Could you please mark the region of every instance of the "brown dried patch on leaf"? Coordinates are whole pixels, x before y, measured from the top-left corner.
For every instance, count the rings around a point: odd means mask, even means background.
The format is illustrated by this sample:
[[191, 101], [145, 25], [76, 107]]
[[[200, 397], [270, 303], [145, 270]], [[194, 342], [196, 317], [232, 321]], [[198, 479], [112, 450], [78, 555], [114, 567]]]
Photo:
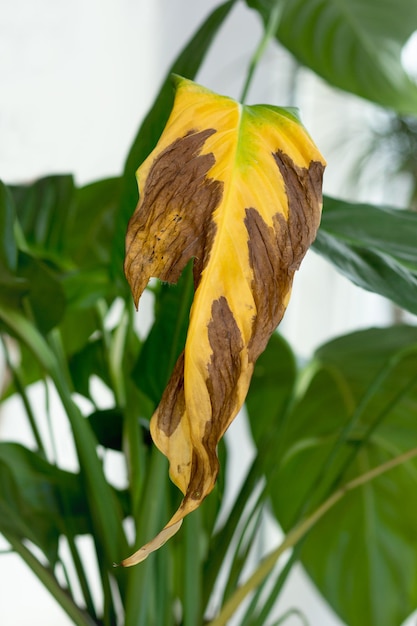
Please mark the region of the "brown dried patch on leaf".
[[273, 227], [268, 226], [255, 208], [246, 209], [245, 223], [248, 233], [249, 261], [253, 271], [252, 290], [257, 312], [254, 318], [252, 336], [248, 346], [248, 360], [254, 363], [265, 348], [269, 338], [283, 317], [291, 290], [294, 274], [315, 237], [320, 220], [321, 210], [321, 186], [324, 167], [321, 162], [311, 162], [310, 168], [300, 168], [284, 153], [280, 151], [273, 155], [283, 177], [288, 203], [288, 220], [280, 212], [273, 215]]
[[136, 305], [151, 276], [157, 277], [164, 281], [175, 283], [189, 260], [194, 257], [199, 258], [200, 270], [204, 265], [211, 246], [205, 240], [214, 236], [211, 215], [221, 201], [223, 187], [223, 183], [207, 177], [207, 173], [215, 162], [213, 154], [200, 154], [206, 140], [216, 132], [213, 128], [198, 132], [190, 131], [183, 137], [173, 142], [157, 157], [150, 168], [139, 203], [129, 223], [126, 239], [125, 273], [130, 285]]
[[229, 424], [229, 417], [236, 412], [236, 392], [242, 369], [241, 354], [244, 346], [240, 330], [229, 306], [226, 298], [223, 296], [212, 303], [212, 317], [208, 326], [208, 337], [212, 352], [208, 369], [208, 376], [206, 383], [210, 398], [212, 414], [212, 420], [206, 424], [206, 432], [203, 440], [207, 450], [215, 451], [218, 442]]

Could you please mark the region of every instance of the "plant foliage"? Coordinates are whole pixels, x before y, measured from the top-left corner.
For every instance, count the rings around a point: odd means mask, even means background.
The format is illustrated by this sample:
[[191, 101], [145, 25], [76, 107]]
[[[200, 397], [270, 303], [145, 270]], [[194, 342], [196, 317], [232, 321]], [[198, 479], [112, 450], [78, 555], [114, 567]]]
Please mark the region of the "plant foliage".
[[[133, 143], [122, 175], [79, 187], [69, 175], [47, 176], [28, 185], [0, 185], [0, 334], [7, 375], [0, 389], [3, 411], [12, 397], [20, 398], [33, 438], [31, 447], [0, 441], [0, 532], [59, 602], [75, 624], [117, 626], [226, 624], [240, 605], [240, 625], [266, 625], [293, 564], [299, 560], [324, 598], [349, 626], [390, 626], [401, 623], [417, 606], [415, 527], [417, 371], [416, 365], [417, 333], [414, 325], [367, 329], [340, 337], [320, 347], [308, 361], [301, 364], [286, 341], [273, 331], [286, 306], [294, 266], [282, 293], [274, 295], [280, 314], [263, 311], [264, 328], [254, 329], [254, 314], [241, 310], [241, 303], [264, 306], [260, 292], [267, 289], [269, 304], [273, 271], [262, 288], [256, 287], [255, 264], [247, 246], [263, 251], [274, 221], [267, 208], [271, 194], [283, 217], [278, 243], [288, 223], [289, 180], [271, 155], [278, 146], [267, 143], [278, 127], [284, 151], [299, 171], [323, 160], [292, 113], [275, 107], [247, 107], [217, 96], [192, 83], [225, 19], [233, 20], [234, 0], [219, 5], [190, 39], [169, 70], [188, 79], [180, 81], [179, 96], [209, 103], [205, 112], [192, 109], [193, 120], [173, 119], [169, 136], [161, 133], [178, 105], [168, 75]], [[336, 87], [407, 114], [416, 114], [417, 89], [400, 65], [400, 49], [417, 26], [417, 4], [412, 0], [307, 0], [248, 0], [247, 4], [261, 15], [267, 39], [271, 34], [301, 62]], [[216, 426], [211, 448], [212, 459], [216, 448], [222, 470], [213, 488], [215, 471], [208, 472], [209, 486], [195, 501], [202, 505], [185, 519], [181, 533], [135, 568], [113, 567], [132, 550], [125, 528], [132, 519], [136, 547], [156, 536], [180, 503], [177, 491], [167, 477], [167, 461], [152, 443], [149, 424], [167, 385], [177, 389], [189, 377], [185, 412], [195, 414], [197, 403], [210, 421], [215, 411], [206, 389], [223, 386], [208, 376], [214, 343], [209, 337], [212, 319], [229, 315], [244, 337], [237, 396], [229, 393], [223, 425]], [[126, 224], [139, 200], [134, 173], [141, 164], [139, 206], [145, 205], [152, 167], [179, 137], [191, 143], [200, 136], [202, 144], [191, 149], [196, 167], [209, 159], [202, 176], [222, 211], [202, 219], [195, 234], [205, 240], [184, 253], [171, 275], [149, 267], [135, 295], [137, 300], [152, 272], [171, 282], [184, 270], [176, 285], [154, 284], [147, 291], [153, 298], [154, 322], [148, 334], [137, 329], [133, 304], [122, 270]], [[404, 309], [416, 314], [417, 224], [414, 211], [351, 203], [325, 196], [322, 222], [313, 248], [357, 285], [382, 295]], [[219, 438], [243, 401], [251, 379], [246, 406], [255, 455], [238, 492], [226, 509], [221, 508], [222, 494], [228, 490], [231, 452]], [[54, 446], [54, 419], [47, 400], [44, 408], [50, 432], [41, 427], [31, 394], [35, 384], [46, 396], [57, 394], [67, 420], [77, 462], [76, 470], [63, 469]], [[261, 563], [254, 551], [264, 518], [271, 515], [286, 533], [282, 544]], [[96, 599], [90, 580], [90, 568], [78, 538], [89, 536], [92, 542], [103, 601]], [[106, 474], [106, 459], [117, 454], [126, 467], [127, 489], [115, 488]], [[216, 134], [232, 128], [226, 117], [243, 113], [244, 129], [234, 125], [229, 146], [239, 157], [231, 161], [224, 145], [216, 145]], [[314, 226], [293, 260], [296, 266], [315, 234], [319, 201], [314, 193], [304, 207]], [[243, 231], [246, 203], [256, 212], [258, 238]], [[201, 365], [186, 373], [178, 366], [184, 349]], [[242, 172], [254, 155], [260, 164], [255, 178], [248, 184]], [[230, 334], [218, 336], [216, 370], [224, 368], [222, 352]], [[111, 395], [105, 410], [97, 399], [97, 382]], [[253, 361], [247, 358], [254, 335], [261, 337]], [[234, 235], [239, 244], [231, 255], [221, 256]], [[286, 566], [275, 568], [278, 557], [291, 548]], [[194, 477], [179, 480], [173, 476], [185, 494]], [[178, 225], [178, 219], [165, 234], [168, 248]], [[226, 270], [232, 270], [240, 280], [226, 285]], [[201, 425], [191, 441], [201, 452]], [[232, 193], [244, 198], [241, 204], [230, 202]], [[260, 136], [265, 138], [266, 151], [259, 148]], [[195, 389], [204, 389], [200, 398], [192, 397]], [[253, 592], [247, 605], [240, 604], [249, 592]], [[141, 245], [149, 246], [149, 229]], [[309, 186], [297, 191], [304, 199]], [[231, 220], [234, 205], [240, 216]]]

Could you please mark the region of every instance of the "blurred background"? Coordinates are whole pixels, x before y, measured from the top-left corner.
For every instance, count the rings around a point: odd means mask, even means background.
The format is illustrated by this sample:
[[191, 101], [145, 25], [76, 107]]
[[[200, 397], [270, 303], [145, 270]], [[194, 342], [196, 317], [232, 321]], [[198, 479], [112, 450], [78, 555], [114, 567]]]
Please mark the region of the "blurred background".
[[[73, 173], [78, 184], [122, 173], [125, 158], [140, 123], [151, 104], [172, 61], [199, 24], [218, 2], [213, 0], [74, 0], [70, 3], [59, 0], [1, 0], [0, 15], [0, 177], [7, 183], [24, 183], [50, 173]], [[417, 129], [360, 99], [330, 88], [273, 42], [269, 45], [256, 73], [246, 102], [299, 107], [304, 124], [328, 162], [324, 185], [325, 192], [346, 199], [406, 207], [416, 202], [417, 158]], [[292, 299], [281, 329], [301, 358], [306, 357], [324, 340], [354, 329], [384, 325], [399, 319], [414, 321], [382, 298], [355, 287], [311, 251], [296, 278]], [[258, 15], [239, 2], [219, 34], [196, 80], [208, 88], [239, 99], [251, 57], [263, 33]], [[65, 626], [71, 622], [17, 556], [8, 553], [5, 541], [0, 546], [7, 553], [0, 556], [0, 624], [4, 626]], [[295, 569], [280, 600], [280, 611], [297, 606], [308, 616], [310, 626], [341, 626], [341, 622], [327, 609], [299, 568]], [[24, 441], [26, 436], [17, 406], [10, 405], [0, 417], [0, 439]], [[253, 454], [243, 420], [236, 420], [230, 429], [239, 436], [236, 478], [237, 489], [240, 465]], [[417, 37], [412, 37], [403, 52], [404, 64], [417, 77]], [[278, 536], [276, 529], [268, 529], [263, 550], [270, 549]], [[149, 313], [144, 305], [139, 315], [145, 327]], [[288, 620], [288, 626], [301, 624], [296, 615]], [[71, 450], [66, 463], [71, 466]]]

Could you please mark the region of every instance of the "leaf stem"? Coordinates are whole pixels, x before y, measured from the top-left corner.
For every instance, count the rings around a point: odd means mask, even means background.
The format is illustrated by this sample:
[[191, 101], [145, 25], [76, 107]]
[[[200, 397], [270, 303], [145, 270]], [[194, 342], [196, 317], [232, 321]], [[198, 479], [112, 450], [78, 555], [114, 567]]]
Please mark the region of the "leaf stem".
[[51, 569], [43, 565], [22, 542], [21, 540], [10, 534], [3, 528], [2, 533], [14, 550], [27, 564], [70, 617], [76, 626], [96, 626], [96, 622], [85, 612], [76, 605], [66, 590], [61, 587], [57, 581]]
[[274, 35], [276, 33], [282, 12], [283, 6], [282, 0], [276, 0], [276, 1], [270, 12], [269, 19], [264, 30], [262, 37], [250, 61], [247, 74], [240, 99], [241, 104], [245, 103], [255, 70], [262, 57], [269, 42]]
[[417, 456], [417, 447], [416, 447], [370, 470], [350, 481], [335, 492], [326, 500], [310, 515], [289, 531], [282, 543], [266, 557], [250, 577], [235, 593], [224, 606], [217, 618], [210, 622], [210, 626], [225, 626], [231, 617], [244, 599], [250, 592], [258, 587], [273, 568], [279, 557], [288, 549], [293, 547], [323, 516], [349, 492], [371, 481], [385, 473]]
[[105, 479], [103, 469], [96, 450], [97, 442], [87, 422], [72, 398], [68, 379], [66, 362], [63, 355], [59, 354], [59, 346], [55, 340], [56, 336], [52, 333], [51, 338], [52, 347], [47, 343], [36, 327], [29, 322], [22, 314], [3, 305], [0, 309], [0, 317], [10, 329], [33, 353], [41, 366], [54, 383], [69, 421], [76, 446], [82, 476], [85, 481], [90, 504], [91, 513], [95, 528], [96, 537], [102, 543], [105, 554], [106, 563], [108, 567], [117, 559], [117, 555], [123, 554], [127, 549], [127, 545], [122, 526], [122, 514], [119, 503], [112, 489]]
[[25, 385], [18, 370], [15, 367], [12, 361], [5, 338], [1, 335], [0, 337], [3, 348], [6, 364], [11, 374], [17, 391], [20, 396], [27, 415], [30, 426], [37, 446], [41, 454], [46, 458], [47, 458], [46, 450], [43, 443], [29, 399], [27, 395]]

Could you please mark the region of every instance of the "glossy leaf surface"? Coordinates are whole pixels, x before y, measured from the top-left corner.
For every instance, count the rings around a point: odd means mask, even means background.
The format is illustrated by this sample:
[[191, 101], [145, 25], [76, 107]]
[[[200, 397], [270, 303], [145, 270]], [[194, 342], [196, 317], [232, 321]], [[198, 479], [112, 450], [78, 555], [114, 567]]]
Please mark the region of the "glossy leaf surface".
[[[417, 3], [413, 0], [380, 0], [377, 4], [372, 0], [282, 0], [282, 13], [276, 37], [303, 65], [310, 68], [334, 86], [371, 100], [383, 106], [392, 108], [403, 114], [415, 114], [417, 106], [417, 86], [406, 74], [401, 63], [401, 51], [408, 39], [417, 29]], [[266, 23], [278, 0], [247, 0], [248, 5], [259, 11]]]
[[[339, 486], [417, 445], [415, 414], [417, 409], [417, 330], [412, 327], [394, 327], [387, 329], [373, 329], [357, 332], [334, 340], [319, 349], [297, 400], [288, 416], [283, 434], [282, 451], [276, 459], [276, 473], [266, 476], [275, 514], [286, 531]], [[350, 493], [321, 519], [310, 532], [302, 546], [301, 560], [323, 595], [347, 624], [357, 626], [367, 623], [388, 626], [401, 623], [417, 607], [417, 558], [415, 525], [417, 516], [414, 496], [417, 477], [417, 461], [409, 462]]]
[[361, 287], [384, 296], [410, 312], [417, 314], [417, 216], [415, 212], [386, 207], [351, 203], [331, 198], [325, 197], [321, 226], [313, 248], [332, 263], [350, 280]]

